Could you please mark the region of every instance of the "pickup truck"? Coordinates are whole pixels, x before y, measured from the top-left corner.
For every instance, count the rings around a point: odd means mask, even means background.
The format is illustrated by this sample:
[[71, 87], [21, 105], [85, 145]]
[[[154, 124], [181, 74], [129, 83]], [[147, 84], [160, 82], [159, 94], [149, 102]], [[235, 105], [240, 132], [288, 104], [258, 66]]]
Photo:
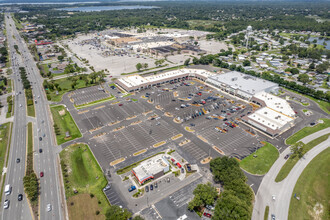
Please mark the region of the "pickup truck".
[[133, 185], [131, 185], [129, 189], [128, 187], [128, 191], [131, 192], [137, 188]]

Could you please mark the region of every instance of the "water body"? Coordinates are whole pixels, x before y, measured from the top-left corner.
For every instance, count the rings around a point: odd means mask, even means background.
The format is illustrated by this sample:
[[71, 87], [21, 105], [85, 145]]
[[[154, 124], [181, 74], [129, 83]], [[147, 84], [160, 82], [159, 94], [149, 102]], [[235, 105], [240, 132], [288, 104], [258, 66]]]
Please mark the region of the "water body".
[[323, 45], [324, 40], [325, 41], [327, 45], [326, 46], [325, 48], [329, 50], [330, 50], [330, 39], [328, 38], [324, 38], [320, 39], [317, 37], [310, 37], [308, 40], [308, 41], [313, 42], [315, 38], [317, 41], [317, 43], [315, 44]]
[[150, 9], [157, 8], [159, 7], [151, 6], [146, 6], [132, 5], [129, 5], [125, 6], [97, 6], [83, 7], [79, 7], [61, 8], [56, 10], [60, 10], [71, 11], [88, 12], [98, 11], [115, 10], [134, 9]]

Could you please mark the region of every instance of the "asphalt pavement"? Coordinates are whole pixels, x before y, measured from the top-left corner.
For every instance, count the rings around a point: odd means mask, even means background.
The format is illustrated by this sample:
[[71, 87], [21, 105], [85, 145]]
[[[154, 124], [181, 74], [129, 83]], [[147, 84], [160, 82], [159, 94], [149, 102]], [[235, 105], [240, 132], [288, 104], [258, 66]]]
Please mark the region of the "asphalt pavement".
[[[274, 182], [277, 175], [286, 161], [283, 157], [290, 152], [290, 148], [286, 148], [282, 153], [278, 159], [273, 165], [269, 171], [264, 177], [259, 188], [255, 201], [253, 212], [252, 219], [259, 220], [264, 219], [264, 214], [266, 206], [269, 206], [269, 215], [274, 214], [277, 219], [288, 219], [288, 215], [289, 207], [293, 190], [296, 183], [300, 175], [311, 160], [321, 152], [329, 147], [329, 137], [327, 140], [321, 143], [313, 148], [305, 154], [303, 158], [301, 158], [293, 168], [287, 177], [282, 181], [278, 183]], [[313, 140], [309, 137], [317, 138], [314, 134], [308, 136], [310, 141]], [[272, 197], [275, 196], [275, 199]]]
[[[42, 87], [43, 80], [35, 63], [32, 56], [29, 51], [25, 42], [21, 37], [16, 29], [15, 24], [10, 14], [6, 14], [6, 20], [9, 45], [12, 53], [15, 53], [14, 44], [18, 45], [20, 55], [16, 54], [16, 58], [12, 56], [13, 73], [13, 77], [15, 81], [15, 92], [22, 91], [23, 94], [15, 97], [15, 113], [13, 135], [13, 142], [11, 152], [9, 172], [5, 182], [9, 181], [13, 183], [13, 189], [16, 188], [23, 194], [23, 185], [22, 180], [24, 176], [24, 172], [26, 137], [26, 116], [24, 92], [22, 88], [22, 83], [17, 81], [19, 76], [18, 67], [25, 67], [27, 74], [32, 86], [34, 97], [37, 102], [35, 105], [36, 116], [35, 120], [32, 120], [34, 127], [34, 169], [39, 177], [40, 172], [44, 172], [44, 177], [40, 178], [40, 205], [39, 209], [40, 219], [63, 219], [62, 210], [63, 205], [60, 200], [60, 195], [58, 173], [56, 162], [58, 147], [55, 147], [53, 134], [51, 128], [50, 112], [47, 99]], [[18, 210], [25, 210], [25, 207], [22, 208], [18, 207], [18, 209], [13, 208], [6, 211], [8, 216], [4, 216], [3, 219], [29, 219], [28, 213], [20, 216]], [[16, 160], [15, 158], [21, 156], [20, 172], [15, 172]], [[16, 156], [12, 151], [18, 146], [23, 146], [19, 148], [20, 152]], [[48, 212], [46, 209], [47, 204], [51, 204], [52, 210]], [[12, 177], [10, 172], [13, 168], [15, 175]], [[39, 148], [43, 148], [43, 152], [39, 153]], [[39, 141], [39, 137], [42, 137], [42, 141]], [[14, 60], [19, 60], [18, 64]], [[22, 200], [26, 203], [26, 199]], [[22, 105], [22, 107], [17, 106]]]
[[[26, 101], [22, 84], [18, 77], [19, 71], [19, 66], [22, 62], [21, 57], [16, 52], [14, 48], [15, 43], [12, 37], [15, 34], [9, 24], [13, 21], [8, 19], [6, 15], [6, 25], [8, 42], [9, 52], [11, 60], [13, 73], [12, 77], [14, 82], [15, 88], [14, 94], [21, 92], [22, 94], [14, 96], [14, 115], [12, 135], [11, 142], [11, 146], [9, 154], [9, 159], [6, 176], [5, 185], [10, 184], [12, 191], [10, 195], [3, 195], [2, 199], [3, 203], [7, 198], [10, 202], [9, 209], [1, 209], [1, 219], [32, 219], [31, 213], [24, 193], [23, 184], [23, 179], [25, 172], [26, 141], [27, 126], [26, 113]], [[23, 201], [18, 201], [18, 194], [23, 194]], [[20, 158], [20, 163], [16, 163], [17, 158]]]

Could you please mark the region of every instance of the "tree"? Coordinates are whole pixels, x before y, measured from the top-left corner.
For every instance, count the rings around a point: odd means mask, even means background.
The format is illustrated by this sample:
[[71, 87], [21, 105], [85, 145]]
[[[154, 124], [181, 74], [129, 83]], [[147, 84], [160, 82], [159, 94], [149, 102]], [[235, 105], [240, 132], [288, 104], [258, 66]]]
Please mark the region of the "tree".
[[232, 190], [225, 190], [216, 204], [213, 219], [230, 220], [235, 219], [250, 220], [251, 218], [250, 207], [242, 200], [238, 198]]
[[139, 215], [136, 216], [132, 219], [135, 220], [144, 220], [144, 218], [143, 218]]
[[309, 82], [309, 77], [305, 72], [304, 74], [300, 74], [298, 77], [298, 81], [302, 82], [303, 84], [307, 84], [305, 83]]
[[292, 68], [290, 71], [291, 73], [295, 75], [295, 74], [299, 74], [299, 70], [296, 68]]
[[123, 209], [116, 205], [111, 205], [109, 209], [107, 210], [105, 215], [106, 219], [107, 220], [125, 220], [129, 219], [132, 215], [127, 209]]
[[321, 74], [325, 72], [329, 67], [329, 63], [327, 62], [323, 62], [325, 63], [319, 64], [316, 68], [316, 72]]
[[315, 69], [315, 63], [311, 63], [309, 66], [310, 71], [311, 70]]
[[191, 59], [189, 58], [185, 60], [184, 65], [187, 66], [188, 66]]
[[189, 201], [188, 207], [191, 211], [192, 210], [198, 207], [208, 205], [213, 205], [215, 200], [217, 196], [217, 192], [215, 187], [212, 186], [210, 182], [206, 183], [208, 184], [201, 184], [197, 185], [197, 186], [193, 192], [193, 193], [195, 197], [194, 198], [190, 203]]
[[143, 66], [141, 65], [143, 64], [140, 63], [136, 64], [136, 68], [139, 72], [141, 70]]
[[213, 159], [210, 163], [210, 168], [213, 174], [215, 182], [219, 182], [224, 185], [230, 185], [234, 179], [240, 179], [244, 180], [245, 183], [246, 179], [246, 178], [244, 174], [241, 170], [238, 161], [234, 158], [225, 157], [219, 158], [221, 157]]
[[147, 69], [148, 67], [148, 63], [144, 63], [143, 66], [144, 69]]
[[60, 55], [56, 58], [58, 58], [58, 60], [62, 62], [64, 60], [64, 56]]
[[250, 66], [251, 64], [252, 63], [248, 60], [244, 60], [243, 65], [244, 66]]
[[299, 142], [295, 144], [290, 147], [290, 148], [293, 153], [291, 157], [292, 158], [296, 157], [297, 156], [299, 157], [297, 158], [302, 158], [304, 154], [304, 144], [301, 142]]

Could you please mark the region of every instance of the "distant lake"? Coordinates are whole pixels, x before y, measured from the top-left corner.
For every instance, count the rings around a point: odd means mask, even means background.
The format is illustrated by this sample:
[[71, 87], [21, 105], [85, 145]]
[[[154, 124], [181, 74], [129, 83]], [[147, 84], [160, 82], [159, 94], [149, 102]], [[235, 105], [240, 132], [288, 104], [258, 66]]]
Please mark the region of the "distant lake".
[[317, 41], [317, 43], [315, 44], [323, 45], [324, 40], [327, 44], [326, 49], [330, 50], [330, 39], [326, 38], [319, 39], [318, 37], [311, 37], [307, 40], [310, 41], [312, 43], [314, 40], [315, 38]]
[[80, 7], [62, 8], [56, 10], [60, 10], [71, 11], [88, 12], [98, 11], [115, 10], [134, 9], [150, 9], [157, 8], [159, 7], [151, 6], [143, 6], [135, 5], [130, 6], [128, 5], [126, 6], [96, 6], [84, 7]]

